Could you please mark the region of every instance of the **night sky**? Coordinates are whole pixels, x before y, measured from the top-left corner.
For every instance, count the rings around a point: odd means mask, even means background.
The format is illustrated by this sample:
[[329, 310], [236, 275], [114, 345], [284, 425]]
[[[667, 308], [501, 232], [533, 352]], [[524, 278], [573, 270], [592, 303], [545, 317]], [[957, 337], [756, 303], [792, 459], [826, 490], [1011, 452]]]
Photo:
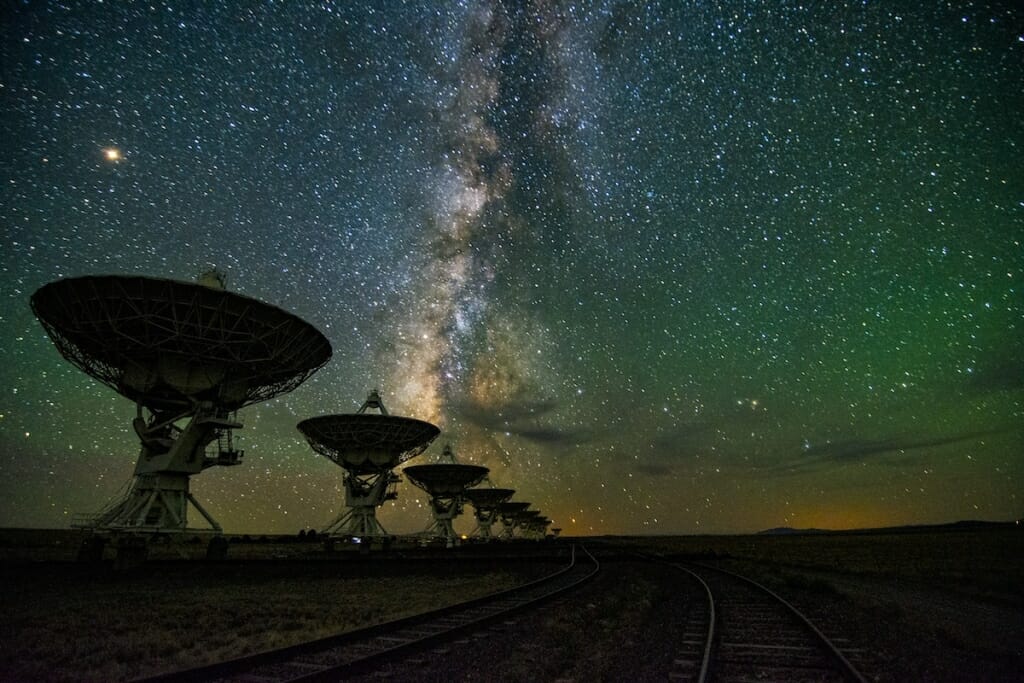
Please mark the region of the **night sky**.
[[[229, 289], [288, 309], [323, 331], [335, 348], [332, 360], [296, 392], [240, 411], [243, 465], [209, 470], [191, 481], [194, 494], [230, 533], [290, 533], [326, 525], [342, 505], [342, 469], [312, 451], [294, 426], [309, 416], [352, 411], [377, 387], [391, 412], [434, 421], [443, 434], [416, 463], [430, 462], [449, 441], [462, 461], [490, 466], [492, 481], [542, 510], [566, 533], [745, 533], [775, 526], [844, 528], [976, 519], [1005, 520], [1024, 516], [1024, 15], [1020, 3], [906, 2], [275, 2], [5, 3], [3, 11], [0, 95], [0, 358], [0, 526], [67, 527], [72, 513], [96, 511], [129, 480], [139, 447], [130, 426], [135, 406], [63, 360], [28, 307], [32, 292], [58, 278], [113, 272], [190, 280], [213, 265], [227, 274]], [[423, 493], [406, 482], [377, 516], [391, 533], [417, 532], [429, 522]]]

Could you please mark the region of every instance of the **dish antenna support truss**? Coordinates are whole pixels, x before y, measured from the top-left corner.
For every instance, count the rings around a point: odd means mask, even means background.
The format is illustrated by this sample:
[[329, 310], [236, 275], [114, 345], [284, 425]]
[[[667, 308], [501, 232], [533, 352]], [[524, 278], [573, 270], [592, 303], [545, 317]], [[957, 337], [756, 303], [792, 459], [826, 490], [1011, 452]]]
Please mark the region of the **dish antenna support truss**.
[[[440, 432], [433, 424], [411, 418], [390, 415], [375, 389], [355, 414], [328, 415], [310, 418], [301, 422], [297, 426], [315, 452], [344, 468], [345, 508], [320, 532], [330, 537], [382, 537], [390, 535], [376, 518], [376, 509], [397, 496], [396, 488], [401, 478], [391, 470], [397, 465], [421, 454]], [[377, 414], [367, 413], [371, 409], [376, 410]]]
[[[516, 491], [509, 489], [486, 487], [468, 489], [463, 496], [473, 505], [476, 525], [469, 536], [491, 541], [494, 537], [492, 531], [493, 525], [498, 521], [499, 515], [498, 505], [510, 498]], [[489, 477], [484, 479], [485, 483], [490, 483]]]
[[501, 520], [503, 526], [500, 538], [507, 540], [515, 538], [514, 531], [523, 519], [523, 514], [529, 506], [530, 502], [520, 501], [507, 501], [499, 504], [497, 513]]
[[453, 520], [462, 513], [466, 490], [482, 481], [489, 471], [487, 467], [477, 465], [461, 464], [457, 462], [450, 445], [446, 445], [438, 463], [409, 466], [404, 469], [405, 474], [413, 484], [425, 491], [429, 496], [432, 515], [432, 521], [422, 534], [443, 540], [448, 548], [453, 547], [461, 539], [454, 528]]

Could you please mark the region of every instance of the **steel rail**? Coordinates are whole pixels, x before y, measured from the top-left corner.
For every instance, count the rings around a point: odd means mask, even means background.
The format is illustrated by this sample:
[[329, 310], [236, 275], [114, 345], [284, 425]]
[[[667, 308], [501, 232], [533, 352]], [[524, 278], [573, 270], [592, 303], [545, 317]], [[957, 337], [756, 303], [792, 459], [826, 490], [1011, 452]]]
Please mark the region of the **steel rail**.
[[716, 610], [714, 598], [711, 589], [700, 575], [685, 567], [666, 562], [666, 564], [689, 574], [703, 587], [707, 600], [709, 616], [700, 669], [698, 674], [697, 683], [706, 683], [709, 674], [716, 629]]
[[[867, 680], [828, 637], [791, 603], [764, 585], [748, 577], [721, 568], [699, 563], [691, 563], [694, 567], [724, 574], [751, 586], [784, 607], [806, 630], [812, 634], [815, 640], [838, 665], [843, 677], [856, 683], [867, 683]], [[654, 555], [643, 553], [632, 553], [643, 559], [664, 564], [690, 575], [703, 589], [708, 609], [708, 622], [700, 669], [695, 683], [708, 683], [714, 652], [713, 645], [717, 636], [718, 623], [714, 593], [702, 576], [689, 568]]]
[[[451, 639], [470, 629], [505, 618], [517, 612], [537, 606], [558, 595], [569, 591], [594, 577], [600, 569], [599, 561], [583, 546], [579, 546], [592, 565], [580, 567], [575, 543], [571, 548], [570, 562], [551, 574], [512, 588], [431, 611], [331, 636], [198, 667], [137, 679], [137, 683], [176, 683], [186, 681], [230, 680], [258, 670], [278, 667], [282, 673], [258, 673], [259, 680], [293, 683], [315, 681], [336, 681], [344, 677], [368, 672], [391, 658], [412, 653]], [[350, 656], [341, 663], [323, 664], [308, 662], [309, 657], [326, 655], [346, 647]], [[288, 667], [306, 669], [306, 673], [288, 672]], [[365, 649], [362, 654], [352, 655], [351, 650]]]
[[[838, 665], [844, 678], [859, 683], [867, 683], [867, 680], [829, 638], [819, 629], [800, 611], [788, 601], [769, 588], [750, 578], [728, 570], [698, 563], [694, 566], [726, 575], [745, 583], [773, 599], [776, 603], [780, 604], [805, 627]], [[677, 568], [682, 570], [697, 578], [707, 591], [712, 618], [714, 622], [714, 600], [712, 592], [703, 578], [688, 568], [673, 564]], [[714, 623], [708, 629], [709, 639], [705, 652], [710, 652], [714, 631]], [[700, 682], [704, 683], [707, 675], [707, 668], [702, 665]]]

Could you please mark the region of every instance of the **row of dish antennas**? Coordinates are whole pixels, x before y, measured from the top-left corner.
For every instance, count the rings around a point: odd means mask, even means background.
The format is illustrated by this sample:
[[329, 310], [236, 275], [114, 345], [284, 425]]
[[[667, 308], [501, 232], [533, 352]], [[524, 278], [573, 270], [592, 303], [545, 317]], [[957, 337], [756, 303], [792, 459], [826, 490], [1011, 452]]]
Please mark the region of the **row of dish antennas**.
[[[376, 509], [397, 495], [395, 487], [400, 480], [394, 469], [422, 453], [439, 434], [439, 429], [429, 422], [389, 414], [375, 390], [355, 414], [329, 415], [306, 419], [297, 426], [315, 451], [345, 469], [346, 509], [324, 529], [324, 534], [362, 539], [389, 536], [376, 518]], [[453, 520], [462, 513], [466, 500], [474, 506], [476, 525], [470, 536], [486, 540], [494, 538], [493, 526], [500, 519], [502, 525], [501, 538], [512, 538], [516, 535], [542, 539], [551, 521], [529, 507], [529, 503], [509, 501], [515, 491], [511, 489], [476, 486], [488, 480], [489, 469], [485, 466], [457, 463], [450, 446], [445, 446], [439, 460], [433, 463], [405, 466], [402, 471], [413, 484], [428, 494], [433, 521], [420, 535], [443, 540], [449, 547], [458, 543], [460, 536], [454, 529]]]
[[[236, 418], [239, 409], [292, 391], [323, 366], [333, 354], [329, 341], [311, 324], [275, 306], [225, 290], [224, 277], [215, 271], [202, 275], [197, 283], [136, 276], [89, 276], [64, 279], [43, 286], [32, 295], [30, 305], [59, 352], [76, 367], [136, 403], [137, 413], [131, 424], [142, 446], [129, 489], [96, 515], [76, 515], [72, 526], [109, 534], [142, 537], [146, 534], [211, 533], [221, 541], [222, 528], [190, 492], [190, 478], [210, 467], [239, 465], [244, 454], [234, 446], [232, 431], [243, 427]], [[300, 422], [298, 427], [314, 450], [344, 468], [345, 510], [323, 530], [328, 537], [369, 538], [388, 536], [376, 517], [376, 509], [395, 496], [397, 466], [423, 453], [440, 432], [433, 423], [389, 414], [375, 391], [356, 413], [315, 417]], [[513, 489], [474, 488], [489, 475], [486, 467], [457, 463], [447, 447], [441, 462], [404, 467], [409, 480], [428, 494], [434, 519], [423, 535], [442, 539], [449, 547], [459, 540], [452, 523], [467, 500], [473, 503], [477, 525], [472, 535], [489, 540], [496, 520], [502, 520], [501, 537], [544, 537], [551, 521], [524, 502], [509, 502]], [[204, 519], [209, 528], [188, 527], [190, 507]]]

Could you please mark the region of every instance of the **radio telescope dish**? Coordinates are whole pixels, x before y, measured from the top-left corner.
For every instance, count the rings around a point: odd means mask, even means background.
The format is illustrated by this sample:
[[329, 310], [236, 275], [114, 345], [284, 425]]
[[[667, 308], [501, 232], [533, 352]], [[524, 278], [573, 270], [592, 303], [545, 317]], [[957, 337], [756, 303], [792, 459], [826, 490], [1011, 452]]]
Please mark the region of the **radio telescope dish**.
[[526, 510], [530, 506], [530, 502], [514, 501], [501, 502], [497, 507], [501, 515], [512, 515]]
[[518, 523], [524, 526], [540, 518], [541, 512], [538, 510], [521, 510], [512, 514]]
[[465, 491], [465, 497], [474, 507], [489, 508], [494, 508], [500, 503], [505, 502], [516, 492], [512, 489], [498, 488], [470, 488]]
[[538, 540], [542, 540], [545, 536], [547, 527], [552, 521], [545, 516], [540, 515], [533, 517], [528, 517], [523, 520], [525, 531], [529, 536]]
[[439, 429], [432, 424], [408, 417], [356, 413], [352, 414], [330, 415], [310, 418], [299, 423], [298, 427], [315, 451], [346, 469], [363, 474], [370, 474], [391, 469], [421, 454], [439, 433]]
[[448, 462], [407, 466], [402, 470], [412, 483], [426, 492], [430, 497], [433, 521], [424, 533], [445, 540], [447, 547], [454, 546], [458, 538], [453, 526], [453, 521], [463, 510], [463, 493], [469, 488], [479, 483], [487, 476], [489, 469], [483, 466], [456, 463], [450, 444], [446, 445], [441, 457]]
[[515, 528], [520, 530], [520, 536], [524, 538], [536, 538], [537, 534], [537, 528], [539, 521], [542, 518], [540, 510], [524, 510], [513, 513], [512, 517]]
[[521, 513], [525, 511], [529, 506], [530, 502], [514, 501], [508, 501], [497, 504], [497, 513], [501, 520], [503, 525], [501, 538], [508, 539], [514, 538], [514, 530], [519, 522]]
[[232, 430], [242, 428], [233, 415], [239, 408], [289, 392], [301, 384], [328, 361], [332, 353], [329, 341], [309, 323], [272, 305], [224, 290], [222, 277], [207, 278], [205, 285], [157, 278], [107, 275], [70, 278], [47, 284], [33, 294], [29, 304], [62, 356], [78, 368], [136, 403], [138, 413], [132, 424], [142, 446], [131, 491], [99, 514], [75, 519], [73, 526], [109, 531], [162, 533], [187, 531], [187, 510], [190, 503], [218, 534], [222, 529], [189, 492], [189, 477], [211, 466], [240, 464], [243, 453], [233, 447]]
[[469, 487], [479, 483], [488, 472], [488, 468], [474, 465], [437, 463], [408, 466], [402, 472], [417, 486], [432, 496], [459, 496]]
[[328, 340], [310, 324], [274, 306], [237, 294], [200, 284], [136, 276], [87, 276], [57, 281], [41, 287], [31, 298], [31, 307], [62, 355], [81, 370], [146, 408], [164, 410], [205, 401], [213, 402], [223, 411], [230, 411], [292, 391], [327, 362], [332, 353]]
[[498, 504], [507, 500], [514, 494], [514, 490], [501, 488], [469, 488], [464, 493], [464, 498], [472, 504], [477, 525], [470, 535], [488, 540], [492, 538], [491, 529], [498, 516]]
[[[421, 454], [441, 431], [434, 425], [418, 419], [389, 415], [377, 392], [372, 391], [357, 413], [321, 416], [303, 420], [297, 426], [314, 451], [345, 469], [346, 508], [321, 532], [333, 536], [347, 535], [359, 537], [387, 536], [386, 532], [375, 517], [376, 508], [398, 495], [394, 489], [400, 478], [391, 471], [397, 465]], [[370, 408], [378, 410], [380, 414], [366, 413]]]

